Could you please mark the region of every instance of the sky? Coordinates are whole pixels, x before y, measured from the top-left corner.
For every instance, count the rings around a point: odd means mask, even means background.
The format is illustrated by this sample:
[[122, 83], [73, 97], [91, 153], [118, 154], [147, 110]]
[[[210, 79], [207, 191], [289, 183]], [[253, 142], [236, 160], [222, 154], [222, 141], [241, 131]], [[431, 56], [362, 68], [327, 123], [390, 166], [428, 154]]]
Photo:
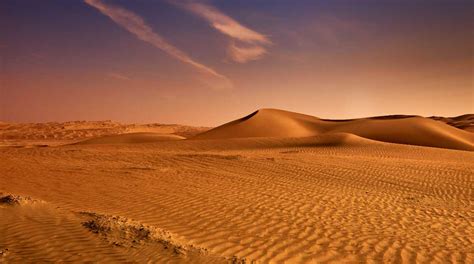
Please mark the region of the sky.
[[192, 125], [215, 126], [246, 115], [260, 108], [277, 108], [327, 118], [337, 119], [396, 114], [455, 116], [474, 112], [474, 5], [472, 1], [449, 0], [214, 0], [1, 0], [0, 5], [0, 122], [42, 122], [80, 120], [111, 120], [130, 123], [175, 123]]

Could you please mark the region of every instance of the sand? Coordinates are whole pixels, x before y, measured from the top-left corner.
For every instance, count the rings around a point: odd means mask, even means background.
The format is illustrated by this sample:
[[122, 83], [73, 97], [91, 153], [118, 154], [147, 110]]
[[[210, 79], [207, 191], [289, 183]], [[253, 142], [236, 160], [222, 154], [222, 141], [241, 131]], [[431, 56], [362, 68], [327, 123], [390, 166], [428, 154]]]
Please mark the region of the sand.
[[195, 127], [182, 125], [156, 124], [126, 124], [110, 121], [72, 121], [70, 122], [30, 123], [4, 123], [0, 122], [0, 146], [29, 147], [55, 146], [80, 142], [89, 139], [117, 135], [139, 133], [152, 133], [164, 135], [174, 135], [182, 137], [191, 137], [209, 129], [208, 127]]
[[[419, 117], [398, 117], [340, 121], [327, 121], [309, 116], [277, 110], [261, 110], [253, 115], [185, 140], [174, 136], [135, 133], [122, 136], [108, 136], [82, 143], [43, 147], [0, 147], [0, 262], [11, 263], [38, 262], [88, 262], [236, 263], [474, 263], [474, 152], [469, 150], [471, 138], [467, 132], [441, 122]], [[410, 137], [407, 144], [391, 143], [398, 137]], [[160, 140], [143, 141], [143, 137]]]
[[453, 117], [440, 117], [436, 116], [430, 117], [431, 119], [440, 121], [448, 124], [457, 128], [472, 132], [474, 132], [474, 114], [466, 114], [461, 116]]
[[338, 121], [321, 119], [311, 116], [275, 109], [261, 109], [247, 116], [194, 136], [193, 139], [215, 139], [261, 137], [306, 137], [341, 132], [360, 136], [369, 139], [385, 142], [454, 149], [474, 151], [474, 134], [428, 118], [405, 116], [396, 116], [381, 118], [368, 118]]
[[129, 144], [148, 143], [164, 141], [169, 141], [186, 139], [184, 137], [171, 134], [149, 133], [141, 132], [143, 133], [129, 133], [117, 135], [109, 135], [80, 141], [74, 144], [90, 145], [105, 144]]

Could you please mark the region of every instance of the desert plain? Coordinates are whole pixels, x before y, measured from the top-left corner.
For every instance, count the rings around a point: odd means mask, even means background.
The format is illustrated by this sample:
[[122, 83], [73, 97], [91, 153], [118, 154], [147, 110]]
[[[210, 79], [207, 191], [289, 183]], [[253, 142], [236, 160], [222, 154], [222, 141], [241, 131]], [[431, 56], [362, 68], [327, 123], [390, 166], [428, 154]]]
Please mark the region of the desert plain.
[[474, 115], [466, 115], [453, 118], [408, 116], [387, 116], [346, 120], [331, 120], [275, 109], [261, 109], [247, 116], [215, 128], [152, 124], [122, 124], [110, 121], [86, 121], [28, 124], [0, 123], [0, 263], [90, 262], [111, 263], [414, 263], [474, 263]]

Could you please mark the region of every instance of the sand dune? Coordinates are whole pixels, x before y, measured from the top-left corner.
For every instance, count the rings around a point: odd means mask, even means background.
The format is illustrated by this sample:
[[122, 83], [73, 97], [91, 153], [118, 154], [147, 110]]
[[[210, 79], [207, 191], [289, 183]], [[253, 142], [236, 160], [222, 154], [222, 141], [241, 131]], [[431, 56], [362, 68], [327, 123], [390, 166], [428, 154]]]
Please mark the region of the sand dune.
[[[37, 147], [63, 145], [100, 137], [132, 133], [154, 133], [175, 135], [189, 138], [211, 129], [207, 127], [195, 127], [179, 125], [151, 124], [126, 124], [110, 121], [72, 121], [68, 122], [32, 123], [21, 124], [0, 122], [0, 146], [31, 147]], [[313, 136], [315, 133], [322, 134], [334, 123], [342, 123], [346, 124], [359, 122], [361, 120], [391, 120], [416, 118], [424, 119], [420, 116], [408, 115], [397, 115], [373, 117], [359, 119], [339, 120], [321, 119], [300, 114], [286, 115], [290, 112], [282, 111], [274, 116], [268, 115], [263, 118], [261, 114], [271, 109], [263, 109], [253, 114], [259, 113], [258, 117], [246, 117], [253, 121], [237, 126], [239, 131], [231, 132], [227, 131], [224, 138], [248, 136], [297, 137]], [[432, 117], [428, 118], [470, 132], [474, 132], [474, 114], [469, 114], [456, 117]], [[461, 136], [461, 141], [465, 140], [472, 141], [470, 134]], [[387, 140], [383, 138], [376, 137], [372, 139]], [[398, 143], [404, 143], [404, 141], [393, 140]], [[430, 142], [426, 142], [421, 145], [430, 145]], [[458, 144], [451, 141], [450, 146]], [[255, 119], [267, 119], [255, 122]], [[268, 132], [268, 126], [274, 128]], [[237, 120], [232, 124], [242, 123]], [[307, 126], [299, 126], [304, 122]], [[343, 130], [339, 132], [353, 133]], [[463, 142], [461, 148], [466, 148]], [[207, 137], [207, 135], [195, 138]], [[265, 123], [272, 123], [269, 126]], [[417, 144], [413, 142], [408, 144]]]
[[261, 109], [243, 118], [231, 122], [197, 135], [191, 139], [215, 139], [261, 137], [306, 137], [338, 132], [352, 134], [369, 139], [385, 142], [454, 149], [465, 150], [474, 150], [474, 134], [450, 126], [427, 118], [407, 116], [394, 116], [348, 120], [324, 120], [311, 116], [275, 109]]
[[197, 135], [192, 139], [215, 139], [234, 138], [257, 137], [304, 137], [313, 136], [325, 131], [317, 124], [322, 123], [318, 118], [311, 116], [273, 109], [261, 109], [249, 115], [237, 120], [228, 123]]
[[161, 124], [125, 124], [109, 121], [72, 121], [68, 122], [32, 123], [0, 123], [0, 146], [35, 147], [33, 146], [44, 145], [48, 146], [68, 144], [89, 139], [106, 136], [130, 133], [154, 133], [175, 135], [185, 137], [191, 137], [210, 128], [204, 127], [197, 127], [169, 124], [171, 125]]
[[74, 144], [81, 144], [85, 145], [94, 144], [128, 144], [145, 143], [149, 143], [162, 141], [166, 141], [181, 140], [186, 138], [180, 136], [167, 134], [151, 133], [125, 133], [127, 134], [114, 135], [106, 136], [95, 138], [90, 139], [76, 143]]
[[[74, 123], [71, 134], [63, 133], [54, 125], [27, 125], [19, 130], [19, 135], [9, 134], [17, 140], [31, 140], [28, 146], [0, 148], [0, 263], [60, 262], [163, 263], [306, 263], [474, 263], [473, 228], [474, 152], [468, 151], [472, 144], [471, 134], [439, 121], [415, 116], [389, 116], [349, 120], [325, 120], [310, 116], [278, 110], [264, 109], [243, 118], [208, 131], [188, 140], [174, 134], [175, 129], [139, 133], [121, 130], [111, 135], [111, 123]], [[32, 131], [42, 131], [58, 137], [44, 145], [34, 138]], [[95, 136], [75, 144], [64, 144], [82, 133], [91, 133]], [[33, 138], [22, 139], [26, 130]], [[7, 134], [15, 131], [5, 124]]]
[[461, 116], [453, 117], [440, 117], [436, 116], [430, 117], [431, 119], [443, 122], [447, 124], [455, 127], [461, 129], [471, 132], [474, 132], [474, 114], [466, 114]]

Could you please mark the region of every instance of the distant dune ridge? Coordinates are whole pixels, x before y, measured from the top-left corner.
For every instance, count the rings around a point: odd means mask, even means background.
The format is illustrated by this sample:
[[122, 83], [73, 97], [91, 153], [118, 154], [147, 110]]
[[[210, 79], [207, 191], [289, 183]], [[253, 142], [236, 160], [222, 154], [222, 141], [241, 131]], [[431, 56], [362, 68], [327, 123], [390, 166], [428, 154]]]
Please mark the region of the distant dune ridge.
[[[125, 144], [148, 143], [164, 141], [173, 141], [187, 138], [195, 140], [202, 139], [214, 140], [218, 139], [267, 138], [311, 138], [306, 140], [277, 142], [273, 139], [265, 141], [277, 145], [294, 143], [301, 145], [308, 144], [312, 146], [321, 145], [359, 144], [362, 142], [369, 143], [374, 141], [473, 151], [474, 145], [474, 114], [468, 114], [456, 117], [431, 117], [427, 118], [413, 115], [393, 115], [341, 120], [323, 119], [308, 115], [275, 109], [260, 109], [244, 117], [212, 129], [204, 127], [197, 127], [178, 125], [152, 124], [125, 124], [109, 121], [81, 121], [21, 124], [0, 123], [0, 145], [9, 146], [35, 147], [68, 144]], [[263, 140], [244, 143], [246, 144], [262, 146]]]
[[429, 117], [432, 119], [446, 123], [449, 125], [462, 129], [467, 131], [474, 132], [474, 114], [466, 114], [461, 116], [453, 117], [441, 117], [435, 116]]
[[219, 139], [265, 137], [307, 137], [335, 133], [349, 133], [365, 138], [384, 142], [463, 150], [474, 150], [474, 134], [431, 119], [415, 116], [392, 116], [343, 120], [331, 120], [321, 119], [311, 116], [292, 112], [274, 109], [261, 109], [247, 116], [194, 136], [192, 139]]
[[[108, 120], [106, 121], [78, 121], [60, 122], [38, 123], [0, 123], [0, 145], [7, 146], [36, 146], [40, 145], [44, 146], [69, 144], [84, 141], [89, 144], [95, 143], [102, 144], [141, 143], [139, 142], [161, 141], [167, 138], [172, 139], [191, 137], [201, 132], [208, 130], [210, 127], [197, 127], [173, 124], [124, 124]], [[124, 135], [117, 137], [112, 137], [115, 135]]]

